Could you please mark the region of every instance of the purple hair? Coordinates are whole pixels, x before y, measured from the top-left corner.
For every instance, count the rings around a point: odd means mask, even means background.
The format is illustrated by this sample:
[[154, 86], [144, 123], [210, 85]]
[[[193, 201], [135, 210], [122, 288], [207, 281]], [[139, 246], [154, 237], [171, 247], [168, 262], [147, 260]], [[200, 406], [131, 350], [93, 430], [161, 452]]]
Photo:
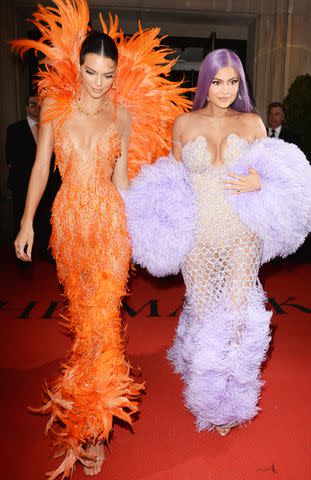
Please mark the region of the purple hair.
[[[235, 69], [238, 74], [240, 79], [239, 94], [234, 102], [231, 106], [232, 109], [242, 112], [248, 112], [255, 111], [250, 99], [243, 66], [238, 56], [232, 51], [228, 49], [217, 49], [207, 55], [201, 65], [198, 79], [197, 88], [192, 108], [193, 111], [203, 108], [207, 103], [207, 94], [212, 81], [218, 71], [225, 67], [230, 66]], [[238, 98], [240, 94], [241, 99]]]

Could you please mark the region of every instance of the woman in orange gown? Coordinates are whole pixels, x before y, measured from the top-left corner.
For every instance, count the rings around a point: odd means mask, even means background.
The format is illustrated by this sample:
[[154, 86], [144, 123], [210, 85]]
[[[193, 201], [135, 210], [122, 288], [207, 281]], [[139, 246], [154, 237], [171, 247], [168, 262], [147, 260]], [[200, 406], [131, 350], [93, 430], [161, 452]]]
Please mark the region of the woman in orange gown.
[[[61, 443], [67, 438], [66, 461], [51, 478], [72, 466], [74, 460], [79, 458], [85, 466], [85, 472], [91, 474], [98, 473], [102, 459], [102, 440], [109, 438], [113, 416], [130, 422], [130, 415], [137, 411], [137, 399], [144, 387], [135, 383], [129, 374], [129, 366], [124, 357], [120, 315], [119, 311], [121, 299], [125, 292], [130, 256], [130, 245], [127, 230], [124, 204], [118, 189], [128, 189], [127, 154], [131, 120], [127, 110], [106, 96], [114, 84], [118, 55], [118, 50], [113, 40], [107, 34], [94, 32], [87, 36], [82, 45], [80, 55], [81, 88], [79, 97], [73, 103], [65, 121], [41, 123], [36, 161], [31, 177], [25, 210], [20, 231], [15, 241], [17, 257], [26, 261], [30, 261], [33, 238], [32, 223], [36, 207], [45, 187], [51, 154], [54, 146], [58, 165], [62, 178], [62, 185], [53, 205], [51, 245], [60, 281], [64, 285], [65, 295], [69, 299], [68, 318], [71, 330], [75, 336], [74, 346], [62, 376], [48, 393], [49, 400], [42, 411], [52, 413], [51, 420], [58, 419], [64, 424]], [[53, 103], [47, 98], [42, 105], [43, 114]], [[81, 436], [85, 441], [81, 446]]]

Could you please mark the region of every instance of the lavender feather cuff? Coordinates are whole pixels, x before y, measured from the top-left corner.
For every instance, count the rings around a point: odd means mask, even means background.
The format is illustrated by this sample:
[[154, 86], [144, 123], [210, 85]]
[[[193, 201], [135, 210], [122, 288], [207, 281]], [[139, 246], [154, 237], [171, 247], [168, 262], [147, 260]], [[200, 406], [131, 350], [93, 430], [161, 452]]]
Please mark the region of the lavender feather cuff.
[[186, 172], [182, 163], [176, 161], [171, 153], [169, 156], [159, 159], [155, 164], [144, 166], [141, 172], [133, 181], [124, 198], [126, 206], [128, 228], [132, 244], [133, 256], [133, 261], [146, 268], [153, 276], [164, 276], [177, 273], [180, 269], [182, 262], [194, 243], [194, 220], [195, 216], [194, 205], [194, 198], [186, 176]]
[[311, 168], [303, 153], [296, 146], [277, 139], [265, 139], [257, 142], [232, 166], [231, 170], [238, 174], [246, 174], [249, 167], [255, 168], [259, 173], [262, 183], [262, 189], [257, 192], [244, 193], [236, 196], [228, 195], [228, 200], [234, 210], [238, 213], [240, 217], [264, 242], [262, 264], [277, 256], [285, 257], [296, 251], [311, 230]]

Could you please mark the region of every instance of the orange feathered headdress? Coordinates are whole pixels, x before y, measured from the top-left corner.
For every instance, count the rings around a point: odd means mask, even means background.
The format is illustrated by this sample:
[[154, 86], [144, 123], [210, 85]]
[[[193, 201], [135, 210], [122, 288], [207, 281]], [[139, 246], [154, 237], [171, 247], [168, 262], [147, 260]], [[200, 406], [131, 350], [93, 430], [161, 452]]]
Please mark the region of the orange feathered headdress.
[[[191, 103], [183, 94], [191, 90], [182, 87], [180, 82], [171, 82], [168, 76], [176, 60], [169, 60], [167, 56], [173, 52], [169, 47], [161, 45], [162, 38], [158, 38], [160, 28], [143, 29], [139, 26], [139, 30], [130, 38], [126, 37], [120, 28], [117, 15], [114, 19], [109, 13], [110, 23], [109, 28], [100, 15], [103, 31], [114, 39], [118, 48], [119, 56], [115, 95], [118, 103], [128, 108], [133, 117], [132, 135], [129, 150], [129, 173], [132, 178], [145, 163], [151, 163], [161, 156], [166, 155], [171, 147], [171, 129], [176, 117], [191, 107]], [[88, 31], [89, 15], [88, 7], [85, 0], [53, 0], [56, 7], [44, 7], [39, 5], [32, 21], [43, 35], [38, 41], [23, 39], [10, 42], [14, 50], [21, 54], [30, 49], [43, 53], [45, 57], [39, 62], [42, 66], [37, 76], [38, 93], [40, 98], [49, 97], [52, 101], [46, 112], [46, 120], [56, 119], [63, 120], [70, 114], [72, 101], [79, 92], [79, 54], [82, 43]]]

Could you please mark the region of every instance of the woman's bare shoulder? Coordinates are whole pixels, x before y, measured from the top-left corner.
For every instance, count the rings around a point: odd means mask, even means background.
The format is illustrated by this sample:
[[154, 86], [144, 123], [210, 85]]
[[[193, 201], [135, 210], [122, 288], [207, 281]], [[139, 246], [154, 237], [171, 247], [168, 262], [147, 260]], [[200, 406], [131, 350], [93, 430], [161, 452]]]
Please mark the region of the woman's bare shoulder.
[[197, 116], [197, 112], [189, 112], [181, 114], [177, 117], [176, 118], [174, 124], [174, 129], [177, 130], [183, 130], [189, 126]]
[[240, 115], [240, 119], [244, 122], [245, 122], [249, 123], [253, 125], [257, 125], [263, 123], [262, 120], [262, 119], [258, 113], [254, 112], [241, 112]]
[[51, 127], [54, 129], [56, 122], [56, 120], [53, 115], [50, 115], [50, 108], [54, 106], [56, 102], [55, 100], [49, 97], [44, 97], [43, 99], [39, 101], [40, 107], [40, 129], [42, 129], [47, 130], [46, 129]]
[[253, 134], [255, 139], [258, 139], [263, 138], [267, 136], [266, 129], [266, 128], [262, 119], [260, 115], [254, 112], [243, 112], [240, 117], [243, 123], [248, 130]]
[[123, 122], [130, 122], [132, 118], [132, 115], [130, 111], [124, 106], [118, 104], [117, 111], [117, 117]]
[[117, 113], [117, 117], [116, 121], [117, 121], [118, 128], [122, 135], [129, 135], [131, 131], [132, 125], [132, 115], [131, 113], [126, 107], [118, 105]]

